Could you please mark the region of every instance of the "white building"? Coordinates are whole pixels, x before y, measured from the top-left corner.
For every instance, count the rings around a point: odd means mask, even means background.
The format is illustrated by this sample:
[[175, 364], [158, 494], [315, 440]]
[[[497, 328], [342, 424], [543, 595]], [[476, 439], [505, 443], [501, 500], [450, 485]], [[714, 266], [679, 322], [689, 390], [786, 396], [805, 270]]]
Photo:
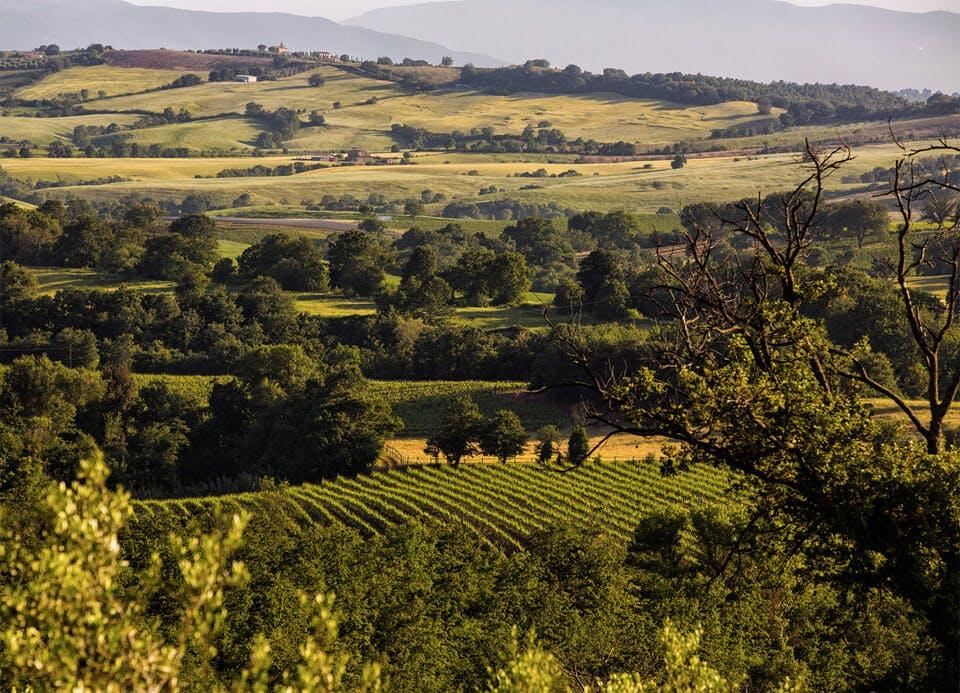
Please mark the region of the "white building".
[[235, 76], [235, 81], [245, 83], [253, 83], [257, 82], [257, 76], [239, 74]]

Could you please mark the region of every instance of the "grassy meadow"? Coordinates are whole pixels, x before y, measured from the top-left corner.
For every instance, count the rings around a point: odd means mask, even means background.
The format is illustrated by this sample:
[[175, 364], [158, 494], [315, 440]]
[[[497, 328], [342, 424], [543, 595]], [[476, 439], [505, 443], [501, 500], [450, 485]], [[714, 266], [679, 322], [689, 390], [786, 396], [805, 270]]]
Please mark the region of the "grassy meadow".
[[[198, 175], [215, 176], [220, 170], [253, 165], [232, 157], [191, 159], [49, 159], [5, 160], [2, 165], [11, 177], [44, 180], [76, 181], [109, 175], [122, 176], [132, 181], [95, 186], [64, 187], [44, 192], [54, 198], [77, 197], [96, 200], [116, 200], [132, 193], [160, 199], [179, 200], [192, 193], [207, 193], [218, 207], [228, 208], [241, 193], [251, 193], [255, 204], [293, 204], [327, 195], [353, 195], [362, 199], [374, 192], [395, 200], [418, 196], [425, 189], [443, 193], [449, 201], [479, 202], [504, 197], [533, 202], [554, 202], [569, 209], [624, 210], [652, 214], [664, 206], [676, 210], [686, 204], [704, 201], [726, 201], [789, 189], [803, 176], [795, 154], [691, 158], [687, 166], [676, 171], [667, 160], [587, 164], [486, 161], [441, 160], [435, 155], [414, 158], [414, 165], [340, 166], [283, 177], [249, 178], [194, 178]], [[855, 148], [855, 159], [844, 168], [844, 175], [854, 175], [892, 164], [899, 150], [893, 145], [872, 145]], [[517, 176], [541, 168], [556, 174], [572, 169], [581, 174], [577, 177], [531, 179]], [[859, 189], [859, 184], [845, 184], [838, 175], [828, 180], [827, 189], [840, 193]], [[271, 167], [297, 159], [289, 156], [257, 158], [256, 163]], [[437, 214], [447, 202], [428, 206], [427, 214]], [[493, 186], [504, 191], [482, 196], [479, 190]], [[536, 189], [522, 189], [534, 184]]]
[[39, 284], [39, 294], [44, 295], [52, 295], [62, 290], [69, 289], [86, 289], [115, 290], [122, 287], [141, 292], [160, 293], [172, 291], [174, 287], [174, 282], [159, 280], [133, 280], [126, 278], [109, 275], [89, 269], [51, 267], [53, 268], [30, 268], [37, 279]]
[[[168, 70], [97, 65], [99, 66], [75, 66], [50, 74], [39, 81], [16, 91], [15, 97], [30, 100], [52, 99], [62, 94], [75, 94], [87, 89], [92, 98], [97, 97], [100, 91], [105, 92], [108, 97], [117, 95], [138, 93], [168, 85], [180, 77], [191, 73], [181, 70]], [[199, 73], [193, 73], [202, 78], [207, 76]]]
[[[412, 93], [396, 83], [362, 76], [331, 65], [293, 76], [250, 84], [223, 82], [170, 90], [150, 91], [187, 72], [130, 67], [96, 66], [64, 69], [16, 92], [20, 98], [51, 98], [61, 93], [103, 89], [109, 96], [84, 105], [105, 113], [44, 118], [10, 115], [0, 118], [0, 135], [45, 144], [68, 140], [76, 125], [131, 124], [143, 112], [185, 109], [200, 120], [125, 131], [122, 136], [133, 144], [187, 149], [199, 156], [185, 159], [45, 159], [5, 159], [2, 165], [9, 176], [23, 180], [64, 182], [68, 186], [43, 192], [46, 197], [114, 201], [132, 194], [177, 202], [193, 192], [209, 195], [217, 208], [230, 208], [240, 195], [249, 192], [255, 205], [283, 207], [296, 216], [303, 200], [318, 200], [325, 195], [365, 197], [374, 193], [396, 200], [415, 197], [426, 189], [445, 195], [446, 201], [428, 206], [426, 217], [436, 217], [449, 201], [481, 202], [506, 197], [528, 202], [553, 202], [568, 209], [625, 210], [648, 213], [702, 201], [722, 201], [789, 188], [801, 177], [795, 154], [692, 156], [685, 168], [673, 170], [668, 159], [585, 164], [570, 155], [529, 154], [413, 153], [412, 165], [338, 166], [288, 177], [215, 178], [221, 170], [259, 164], [270, 167], [296, 162], [296, 154], [361, 148], [382, 153], [395, 144], [389, 129], [398, 122], [440, 132], [488, 127], [496, 133], [521, 133], [527, 126], [557, 128], [571, 138], [635, 142], [648, 149], [685, 141], [704, 141], [716, 129], [778, 117], [777, 110], [764, 117], [751, 102], [730, 102], [702, 108], [610, 94], [556, 95], [525, 93], [501, 96], [454, 89]], [[246, 104], [255, 101], [268, 110], [285, 107], [303, 114], [319, 110], [327, 118], [325, 127], [302, 127], [285, 145], [285, 154], [248, 158], [265, 124], [243, 117]], [[856, 146], [856, 159], [845, 168], [845, 176], [891, 164], [899, 151], [891, 144]], [[830, 137], [831, 127], [815, 127], [722, 142], [723, 146], [746, 148], [796, 141], [803, 136]], [[845, 125], [831, 133], [837, 137], [876, 135], [877, 123]], [[95, 186], [68, 185], [109, 176], [127, 178], [126, 182]], [[837, 192], [854, 189], [836, 177], [828, 185]], [[327, 80], [321, 88], [309, 86], [310, 76], [319, 73]], [[543, 167], [546, 178], [522, 177]], [[573, 169], [579, 176], [550, 178]], [[906, 135], [921, 125], [904, 123]]]
[[[111, 123], [131, 124], [139, 117], [131, 114], [78, 115], [77, 116], [50, 117], [0, 116], [0, 137], [7, 137], [13, 140], [28, 140], [34, 144], [47, 145], [55, 141], [68, 141], [76, 126], [105, 126]], [[118, 175], [110, 173], [103, 173], [93, 177], [102, 177], [106, 175]], [[7, 169], [9, 162], [5, 160], [1, 163]], [[34, 161], [30, 159], [23, 161]]]
[[[519, 133], [529, 125], [536, 127], [545, 123], [564, 132], [571, 140], [580, 137], [602, 141], [626, 141], [654, 145], [707, 137], [713, 130], [778, 116], [778, 111], [768, 116], [758, 114], [756, 104], [748, 102], [732, 102], [703, 107], [690, 107], [668, 102], [629, 98], [614, 94], [600, 93], [574, 96], [521, 93], [508, 96], [494, 96], [473, 91], [453, 90], [410, 93], [392, 82], [361, 77], [330, 66], [291, 77], [249, 84], [209, 83], [173, 91], [124, 95], [97, 101], [97, 108], [119, 112], [140, 111], [161, 112], [164, 108], [185, 109], [195, 116], [242, 114], [247, 103], [255, 101], [271, 111], [282, 106], [300, 111], [320, 111], [326, 116], [329, 127], [303, 130], [289, 145], [291, 149], [337, 149], [357, 147], [375, 150], [391, 145], [390, 126], [397, 122], [439, 132], [466, 131], [476, 127], [492, 127], [496, 133]], [[308, 80], [313, 73], [322, 74], [328, 82], [321, 88], [310, 87]], [[83, 72], [67, 80], [67, 84], [76, 84]], [[127, 68], [103, 68], [113, 73]], [[71, 68], [78, 71], [101, 68]]]

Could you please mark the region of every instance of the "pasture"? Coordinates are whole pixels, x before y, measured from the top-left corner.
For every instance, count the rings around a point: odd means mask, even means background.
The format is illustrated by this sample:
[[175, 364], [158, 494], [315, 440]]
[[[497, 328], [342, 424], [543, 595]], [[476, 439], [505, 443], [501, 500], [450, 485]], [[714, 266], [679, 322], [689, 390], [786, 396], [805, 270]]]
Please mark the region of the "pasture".
[[261, 129], [256, 123], [245, 118], [233, 117], [225, 117], [135, 130], [127, 132], [128, 141], [142, 146], [159, 145], [165, 148], [183, 148], [197, 152], [250, 152]]
[[[334, 102], [339, 101], [345, 107], [357, 105], [374, 97], [381, 99], [404, 94], [394, 83], [355, 76], [338, 69], [326, 67], [273, 81], [261, 81], [254, 83], [218, 82], [169, 91], [123, 96], [98, 102], [98, 107], [118, 112], [134, 110], [160, 112], [169, 106], [176, 110], [183, 108], [195, 116], [242, 114], [247, 103], [255, 101], [269, 110], [285, 107], [295, 110], [332, 110]], [[310, 87], [308, 79], [315, 72], [322, 74], [327, 81], [323, 88]]]
[[[0, 116], [0, 137], [7, 137], [14, 141], [27, 140], [40, 145], [47, 145], [55, 141], [68, 141], [76, 126], [106, 126], [112, 123], [123, 125], [132, 123], [137, 120], [138, 116], [127, 114], [118, 115], [110, 114], [102, 115], [89, 115], [55, 117]], [[89, 177], [97, 178], [112, 174], [102, 172]], [[51, 166], [51, 174], [55, 180], [57, 166]], [[10, 168], [11, 161], [3, 160], [4, 168]], [[34, 161], [32, 159], [22, 161]]]
[[[803, 176], [794, 153], [757, 156], [721, 156], [690, 160], [687, 166], [675, 171], [666, 160], [587, 164], [543, 164], [520, 161], [468, 163], [457, 159], [445, 164], [433, 155], [414, 160], [414, 165], [338, 166], [291, 176], [258, 178], [195, 179], [194, 175], [214, 175], [221, 170], [241, 166], [236, 159], [124, 159], [10, 160], [3, 163], [11, 177], [44, 179], [79, 180], [115, 174], [135, 181], [96, 186], [64, 187], [44, 193], [54, 198], [76, 197], [114, 201], [130, 193], [179, 201], [192, 192], [209, 194], [217, 206], [227, 208], [243, 192], [251, 193], [258, 204], [289, 204], [330, 194], [337, 196], [350, 194], [362, 199], [374, 192], [392, 200], [418, 197], [425, 188], [445, 194], [446, 200], [478, 202], [505, 197], [540, 203], [553, 202], [570, 209], [624, 210], [652, 214], [664, 206], [676, 210], [686, 204], [707, 201], [727, 201], [789, 189]], [[856, 158], [844, 167], [845, 175], [854, 175], [892, 164], [899, 151], [891, 144], [858, 147], [854, 151]], [[571, 168], [582, 174], [578, 177], [530, 179], [516, 176], [542, 167], [555, 174]], [[844, 184], [838, 175], [827, 180], [828, 189], [839, 193], [858, 189], [859, 184]], [[267, 157], [256, 161], [270, 166], [294, 160], [290, 157]], [[480, 190], [492, 186], [504, 191], [480, 196]], [[436, 215], [446, 202], [428, 207], [428, 214]]]
[[175, 283], [161, 280], [132, 280], [122, 277], [116, 277], [88, 269], [51, 267], [53, 268], [37, 268], [31, 267], [30, 271], [37, 277], [40, 295], [52, 295], [62, 290], [69, 289], [95, 289], [109, 291], [116, 290], [122, 287], [139, 292], [158, 293], [165, 293], [173, 290]]
[[[50, 74], [39, 81], [15, 92], [15, 97], [28, 100], [52, 99], [63, 94], [76, 94], [86, 89], [90, 94], [90, 98], [96, 98], [101, 90], [108, 96], [138, 93], [168, 85], [180, 77], [191, 72], [176, 70], [119, 67], [107, 65], [75, 66]], [[192, 73], [204, 77], [201, 73]]]
[[[778, 112], [764, 117], [752, 102], [733, 102], [695, 108], [662, 101], [629, 98], [614, 94], [550, 95], [527, 93], [499, 96], [460, 90], [410, 93], [394, 83], [358, 76], [333, 67], [324, 67], [310, 72], [273, 81], [263, 81], [251, 84], [210, 83], [172, 91], [123, 96], [98, 102], [98, 107], [122, 113], [131, 110], [159, 112], [166, 108], [185, 109], [195, 116], [242, 114], [246, 104], [254, 100], [269, 110], [284, 107], [300, 111], [318, 110], [326, 115], [328, 127], [304, 129], [288, 145], [291, 149], [324, 150], [357, 147], [372, 150], [384, 149], [394, 142], [389, 133], [392, 124], [401, 123], [440, 133], [490, 127], [497, 133], [520, 134], [527, 126], [559, 128], [571, 140], [579, 137], [605, 142], [622, 140], [650, 145], [667, 145], [677, 141], [707, 138], [713, 130], [776, 117]], [[321, 88], [310, 87], [308, 80], [313, 73], [322, 74], [328, 82]]]

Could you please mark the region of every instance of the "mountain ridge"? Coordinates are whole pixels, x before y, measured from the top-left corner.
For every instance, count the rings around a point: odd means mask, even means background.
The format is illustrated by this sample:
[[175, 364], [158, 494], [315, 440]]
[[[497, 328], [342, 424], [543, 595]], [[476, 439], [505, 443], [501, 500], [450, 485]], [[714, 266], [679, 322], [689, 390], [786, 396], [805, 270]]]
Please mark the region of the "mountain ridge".
[[309, 17], [279, 12], [213, 12], [131, 4], [122, 0], [85, 0], [83, 5], [65, 0], [34, 0], [28, 4], [15, 0], [0, 0], [0, 11], [5, 19], [0, 25], [0, 45], [3, 49], [28, 50], [43, 44], [56, 44], [64, 48], [80, 47], [95, 43], [110, 44], [117, 48], [135, 49], [140, 48], [200, 49], [243, 47], [251, 48], [261, 43], [283, 43], [292, 50], [326, 50], [369, 58], [389, 56], [395, 59], [409, 57], [437, 62], [447, 54], [460, 63], [472, 62], [492, 66], [502, 64], [500, 60], [480, 53], [453, 50], [442, 44], [354, 26], [346, 26], [322, 17]]
[[929, 87], [950, 92], [960, 90], [960, 14], [945, 11], [914, 13], [844, 3], [819, 7], [799, 6], [777, 0], [727, 0], [721, 3], [703, 0], [678, 0], [668, 3], [639, 0], [553, 0], [546, 12], [537, 0], [451, 0], [373, 10], [345, 22], [377, 30], [389, 25], [393, 31], [430, 41], [441, 35], [464, 50], [495, 54], [514, 63], [541, 56], [560, 66], [570, 63], [595, 71], [608, 67], [621, 68], [631, 72], [681, 72], [720, 75], [754, 80], [865, 84], [886, 89]]

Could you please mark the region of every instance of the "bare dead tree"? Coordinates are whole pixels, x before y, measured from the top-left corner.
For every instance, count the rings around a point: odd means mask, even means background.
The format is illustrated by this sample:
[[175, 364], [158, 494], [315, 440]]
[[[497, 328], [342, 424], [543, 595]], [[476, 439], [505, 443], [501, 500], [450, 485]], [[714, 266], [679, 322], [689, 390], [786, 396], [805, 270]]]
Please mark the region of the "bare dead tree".
[[[678, 372], [709, 360], [717, 364], [727, 357], [719, 346], [735, 335], [743, 340], [760, 368], [771, 368], [776, 350], [794, 339], [789, 322], [770, 307], [778, 304], [798, 314], [814, 283], [807, 281], [812, 271], [805, 264], [806, 255], [819, 239], [826, 182], [855, 157], [844, 143], [822, 152], [807, 142], [800, 163], [805, 175], [793, 189], [782, 195], [762, 197], [712, 209], [709, 213], [685, 218], [680, 240], [685, 253], [657, 251], [657, 264], [664, 281], [651, 289], [651, 300], [665, 317], [665, 329], [658, 330], [657, 369]], [[899, 216], [893, 273], [902, 298], [904, 313], [926, 373], [926, 403], [922, 410], [872, 376], [864, 362], [853, 351], [825, 344], [823, 349], [808, 352], [809, 365], [826, 396], [831, 396], [836, 376], [861, 383], [901, 409], [933, 455], [943, 451], [944, 424], [960, 390], [960, 365], [947, 362], [946, 343], [957, 328], [960, 293], [960, 215], [937, 233], [916, 230], [914, 219], [916, 205], [935, 190], [952, 190], [955, 184], [948, 169], [939, 178], [917, 164], [918, 158], [936, 152], [960, 151], [944, 141], [920, 149], [901, 149], [890, 190], [883, 194], [895, 200]], [[554, 334], [585, 377], [573, 384], [596, 393], [604, 404], [591, 410], [588, 417], [617, 431], [642, 436], [663, 436], [688, 445], [706, 447], [714, 454], [707, 431], [686, 429], [654, 407], [640, 412], [644, 426], [623, 425], [622, 379], [612, 367], [600, 372], [582, 343], [554, 326]], [[947, 268], [944, 314], [932, 315], [917, 301], [910, 282], [919, 269], [934, 263]], [[723, 251], [731, 241], [745, 247], [736, 252]]]
[[[891, 188], [882, 195], [894, 199], [899, 217], [896, 232], [897, 254], [893, 263], [894, 273], [912, 338], [918, 349], [926, 375], [926, 411], [918, 411], [906, 400], [871, 377], [863, 363], [852, 357], [852, 368], [844, 375], [864, 383], [880, 395], [892, 401], [907, 417], [925, 441], [929, 454], [940, 454], [944, 444], [944, 424], [960, 392], [960, 363], [946, 363], [945, 342], [957, 328], [960, 293], [960, 213], [932, 234], [916, 230], [915, 216], [918, 205], [938, 191], [960, 191], [949, 169], [944, 169], [939, 177], [918, 166], [918, 157], [935, 152], [960, 152], [960, 148], [951, 145], [944, 139], [935, 144], [910, 150], [892, 135], [901, 152], [894, 166]], [[933, 264], [946, 269], [945, 311], [942, 316], [931, 315], [920, 306], [910, 284], [917, 271]]]

